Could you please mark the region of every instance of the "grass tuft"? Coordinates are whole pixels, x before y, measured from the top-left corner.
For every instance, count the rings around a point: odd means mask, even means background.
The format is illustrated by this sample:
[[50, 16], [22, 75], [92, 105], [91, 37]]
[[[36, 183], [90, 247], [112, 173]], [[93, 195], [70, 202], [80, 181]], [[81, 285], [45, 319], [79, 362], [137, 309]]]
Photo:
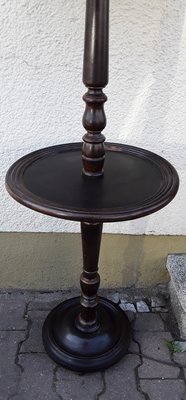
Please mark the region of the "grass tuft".
[[168, 348], [171, 354], [178, 353], [178, 352], [182, 352], [182, 349], [179, 343], [180, 342], [172, 341], [166, 341], [166, 345]]

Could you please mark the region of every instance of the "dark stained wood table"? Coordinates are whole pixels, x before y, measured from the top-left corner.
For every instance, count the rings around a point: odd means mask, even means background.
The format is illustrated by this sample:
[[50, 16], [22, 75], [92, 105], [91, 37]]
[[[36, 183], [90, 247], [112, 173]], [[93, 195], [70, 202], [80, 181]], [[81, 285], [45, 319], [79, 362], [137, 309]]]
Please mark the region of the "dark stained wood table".
[[142, 217], [157, 211], [168, 204], [177, 193], [179, 182], [177, 173], [172, 165], [161, 157], [149, 151], [136, 147], [113, 143], [104, 143], [105, 139], [101, 132], [107, 123], [104, 111], [104, 103], [107, 99], [102, 90], [108, 82], [108, 30], [109, 0], [87, 0], [85, 39], [84, 67], [83, 80], [88, 89], [84, 97], [86, 105], [83, 121], [84, 126], [87, 132], [83, 139], [84, 143], [76, 143], [64, 144], [38, 150], [23, 157], [13, 164], [7, 173], [6, 180], [7, 189], [12, 197], [22, 204], [34, 210], [54, 217], [72, 220], [81, 222], [81, 229], [83, 253], [83, 272], [80, 279], [82, 292], [81, 297], [73, 298], [60, 304], [48, 316], [43, 327], [43, 339], [45, 348], [50, 357], [58, 363], [69, 369], [86, 372], [102, 370], [117, 362], [127, 351], [130, 342], [131, 330], [129, 321], [125, 313], [116, 305], [110, 301], [97, 296], [100, 280], [98, 272], [98, 263], [103, 223], [129, 220]]

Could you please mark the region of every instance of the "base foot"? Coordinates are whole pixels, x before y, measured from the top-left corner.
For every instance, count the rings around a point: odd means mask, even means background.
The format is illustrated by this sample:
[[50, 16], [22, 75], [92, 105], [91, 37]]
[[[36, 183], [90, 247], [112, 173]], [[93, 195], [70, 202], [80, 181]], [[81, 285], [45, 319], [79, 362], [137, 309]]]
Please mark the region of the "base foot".
[[76, 328], [75, 323], [76, 318], [80, 310], [80, 298], [78, 297], [65, 301], [52, 310], [44, 322], [43, 331], [43, 342], [47, 353], [55, 362], [69, 369], [77, 371], [86, 372], [100, 371], [109, 367], [121, 359], [128, 349], [131, 334], [130, 323], [124, 312], [116, 305], [110, 301], [103, 298], [99, 298], [99, 303], [97, 311], [100, 324], [100, 328], [95, 333], [88, 333], [82, 332]]

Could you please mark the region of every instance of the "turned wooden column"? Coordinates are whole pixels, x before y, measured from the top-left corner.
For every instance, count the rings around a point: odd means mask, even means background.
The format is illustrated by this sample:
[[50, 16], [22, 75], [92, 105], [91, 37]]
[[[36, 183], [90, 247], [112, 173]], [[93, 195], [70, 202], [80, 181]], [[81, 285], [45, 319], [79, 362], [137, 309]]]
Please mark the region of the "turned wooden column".
[[109, 0], [87, 0], [86, 7], [85, 41], [83, 77], [83, 81], [88, 90], [83, 97], [86, 104], [85, 111], [83, 118], [83, 125], [87, 132], [83, 137], [84, 142], [82, 151], [83, 171], [84, 175], [92, 177], [102, 176], [103, 172], [105, 155], [104, 144], [105, 138], [102, 132], [106, 125], [106, 118], [104, 110], [104, 104], [107, 98], [102, 89], [108, 84], [108, 46], [109, 10]]
[[100, 281], [100, 277], [98, 273], [98, 264], [100, 248], [102, 231], [102, 223], [97, 223], [93, 224], [87, 223], [81, 223], [82, 246], [83, 252], [83, 272], [80, 278], [80, 283], [82, 291], [81, 300], [81, 311], [76, 322], [76, 326], [81, 330], [87, 332], [92, 332], [96, 331], [99, 327], [99, 321], [97, 315], [97, 311], [98, 299], [97, 292], [99, 287]]

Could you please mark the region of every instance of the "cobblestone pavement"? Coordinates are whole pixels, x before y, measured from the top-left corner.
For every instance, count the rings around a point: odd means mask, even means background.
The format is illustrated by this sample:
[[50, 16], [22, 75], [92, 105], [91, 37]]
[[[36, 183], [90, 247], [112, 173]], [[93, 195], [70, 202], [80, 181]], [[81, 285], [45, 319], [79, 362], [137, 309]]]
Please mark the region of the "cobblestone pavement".
[[[177, 400], [186, 400], [186, 353], [178, 353], [171, 355], [165, 342], [171, 340], [172, 336], [168, 326], [169, 315], [162, 307], [158, 307], [159, 312], [153, 312], [145, 307], [146, 312], [136, 312], [136, 304], [133, 311], [128, 312], [133, 325], [133, 339], [128, 354], [117, 364], [105, 371], [89, 374], [80, 374], [66, 370], [52, 362], [45, 353], [41, 338], [41, 332], [43, 321], [50, 310], [61, 301], [75, 294], [69, 292], [65, 294], [60, 292], [50, 293], [5, 293], [0, 293], [0, 400], [126, 400]], [[114, 293], [113, 300], [125, 308], [127, 303], [127, 299]], [[137, 308], [143, 310], [140, 303]], [[132, 309], [130, 303], [128, 309]]]

